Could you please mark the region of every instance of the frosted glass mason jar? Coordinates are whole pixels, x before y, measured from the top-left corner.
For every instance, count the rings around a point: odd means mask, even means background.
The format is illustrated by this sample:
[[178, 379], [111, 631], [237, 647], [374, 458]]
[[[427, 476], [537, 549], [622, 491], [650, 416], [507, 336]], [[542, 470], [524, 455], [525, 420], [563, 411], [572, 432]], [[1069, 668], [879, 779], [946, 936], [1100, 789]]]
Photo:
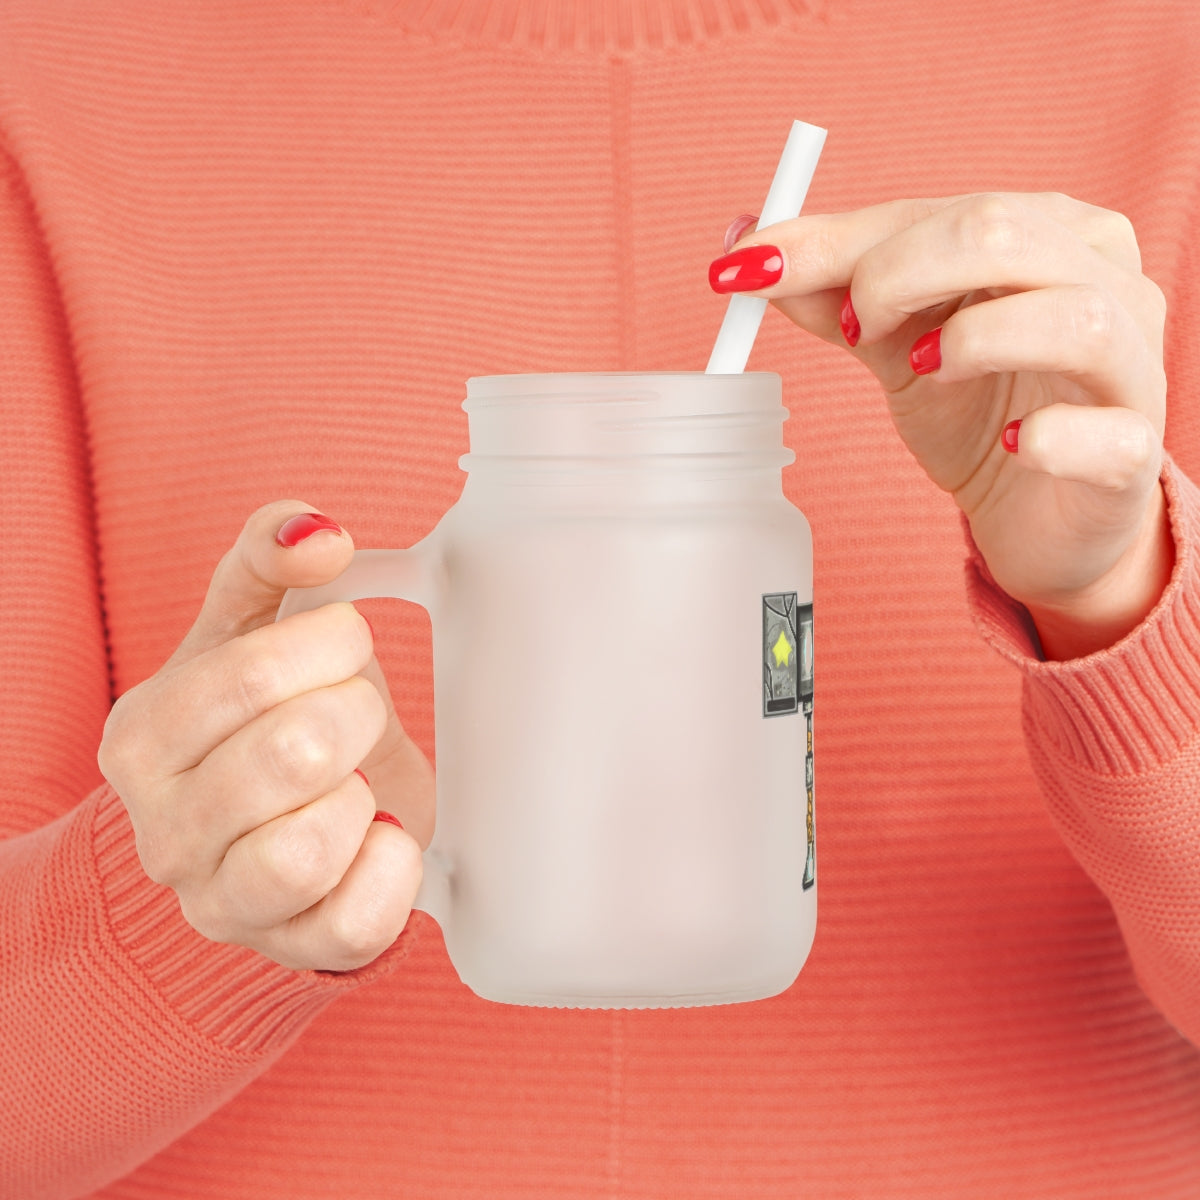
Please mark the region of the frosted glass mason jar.
[[427, 537], [410, 549], [358, 551], [349, 568], [329, 586], [288, 593], [279, 616], [337, 599], [395, 596], [427, 607], [433, 628], [437, 823], [416, 905], [439, 921], [450, 958], [464, 983], [485, 999], [518, 1004], [605, 1008], [688, 1006], [753, 1000], [777, 994], [794, 982], [810, 950], [816, 922], [812, 749], [812, 550], [808, 523], [782, 492], [781, 468], [795, 457], [782, 443], [781, 379], [775, 374], [580, 373], [475, 377], [467, 385], [470, 451], [459, 463], [468, 474], [461, 496]]

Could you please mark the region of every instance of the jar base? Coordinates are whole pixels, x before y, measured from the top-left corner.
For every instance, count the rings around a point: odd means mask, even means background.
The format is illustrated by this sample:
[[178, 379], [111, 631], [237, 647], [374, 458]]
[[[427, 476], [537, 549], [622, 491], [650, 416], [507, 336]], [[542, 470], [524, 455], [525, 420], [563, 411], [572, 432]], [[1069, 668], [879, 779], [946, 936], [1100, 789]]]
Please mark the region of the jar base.
[[571, 996], [561, 993], [531, 993], [501, 988], [471, 988], [481, 999], [504, 1004], [543, 1008], [629, 1010], [704, 1007], [749, 1002], [775, 997], [790, 988], [800, 976], [798, 971], [786, 980], [777, 979], [744, 989], [663, 995], [627, 994], [601, 995], [596, 993]]

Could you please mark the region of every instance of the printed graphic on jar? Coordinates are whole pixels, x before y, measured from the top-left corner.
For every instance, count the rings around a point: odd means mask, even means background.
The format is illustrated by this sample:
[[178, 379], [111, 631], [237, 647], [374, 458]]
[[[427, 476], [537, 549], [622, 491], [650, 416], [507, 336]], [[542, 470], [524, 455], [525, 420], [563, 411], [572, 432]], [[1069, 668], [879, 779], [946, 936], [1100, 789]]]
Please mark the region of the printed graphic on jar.
[[811, 605], [798, 606], [796, 592], [783, 592], [762, 595], [764, 717], [796, 713], [800, 708], [805, 667], [811, 696], [811, 646], [803, 646], [804, 630], [801, 623], [802, 615], [807, 612], [807, 641], [811, 643]]
[[782, 592], [762, 595], [763, 658], [763, 715], [767, 717], [803, 713], [806, 723], [806, 737], [804, 790], [806, 797], [806, 857], [802, 886], [807, 889], [815, 885], [815, 838], [813, 740], [813, 605], [798, 605], [796, 592]]

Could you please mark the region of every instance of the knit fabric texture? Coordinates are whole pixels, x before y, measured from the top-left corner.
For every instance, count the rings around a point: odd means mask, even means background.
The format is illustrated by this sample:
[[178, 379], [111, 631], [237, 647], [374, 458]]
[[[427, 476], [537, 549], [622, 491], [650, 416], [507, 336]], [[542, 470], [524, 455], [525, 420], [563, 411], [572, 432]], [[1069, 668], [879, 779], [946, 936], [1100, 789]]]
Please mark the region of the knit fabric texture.
[[[1196, 558], [1199, 453], [1200, 8], [1187, 3], [1009, 1], [943, 11], [911, 0], [308, 0], [301, 3], [0, 0], [0, 985], [0, 1198], [356, 1198], [887, 1200], [1190, 1200], [1200, 1194], [1200, 586]], [[293, 497], [345, 524], [360, 547], [412, 545], [458, 497], [465, 379], [474, 375], [557, 370], [702, 370], [725, 307], [704, 280], [730, 218], [757, 209], [793, 118], [830, 130], [806, 208], [839, 212], [894, 198], [996, 190], [1064, 192], [1131, 217], [1148, 273], [1167, 293], [1170, 407], [1164, 475], [1178, 559], [1169, 589], [1147, 621], [1115, 647], [1077, 662], [1041, 662], [1026, 613], [996, 588], [949, 499], [926, 479], [897, 437], [875, 380], [851, 357], [768, 311], [749, 366], [782, 375], [795, 461], [783, 485], [814, 527], [818, 933], [809, 964], [786, 993], [758, 1003], [665, 1011], [568, 1011], [480, 1001], [456, 978], [436, 924], [420, 915], [377, 963], [343, 976], [294, 971], [197, 935], [141, 869], [124, 805], [99, 776], [95, 755], [112, 699], [160, 669], [195, 618], [214, 567], [253, 510]], [[429, 619], [413, 605], [364, 602], [402, 721], [433, 758]]]

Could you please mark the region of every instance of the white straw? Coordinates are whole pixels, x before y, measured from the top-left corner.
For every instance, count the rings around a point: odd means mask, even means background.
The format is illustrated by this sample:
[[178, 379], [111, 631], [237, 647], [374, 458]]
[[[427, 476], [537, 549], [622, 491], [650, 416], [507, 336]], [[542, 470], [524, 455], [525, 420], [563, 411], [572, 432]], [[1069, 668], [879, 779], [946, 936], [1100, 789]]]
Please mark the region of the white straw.
[[[798, 216], [826, 139], [826, 130], [800, 121], [794, 121], [758, 221], [758, 229]], [[768, 302], [760, 297], [732, 294], [706, 369], [706, 373], [740, 373], [744, 370]]]

